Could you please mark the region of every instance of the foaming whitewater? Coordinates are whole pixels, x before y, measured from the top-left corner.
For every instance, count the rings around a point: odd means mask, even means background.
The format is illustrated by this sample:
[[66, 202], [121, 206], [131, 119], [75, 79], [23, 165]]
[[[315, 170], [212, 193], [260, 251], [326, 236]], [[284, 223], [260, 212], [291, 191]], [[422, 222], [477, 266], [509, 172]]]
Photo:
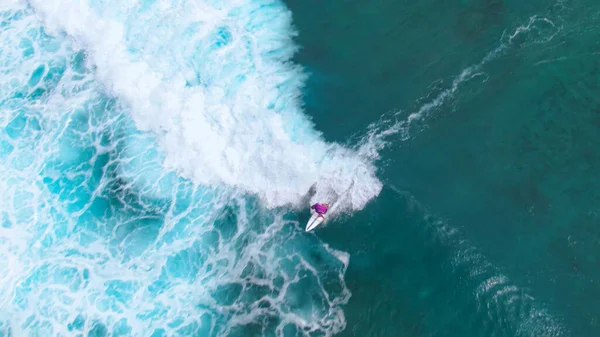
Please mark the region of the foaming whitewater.
[[336, 210], [359, 210], [381, 191], [381, 184], [369, 159], [352, 150], [322, 141], [312, 124], [301, 112], [299, 96], [305, 77], [300, 68], [288, 62], [296, 49], [292, 42], [291, 13], [277, 0], [204, 1], [109, 1], [31, 0], [30, 4], [53, 34], [66, 33], [85, 49], [90, 65], [94, 66], [96, 77], [110, 93], [127, 103], [137, 127], [141, 130], [152, 131], [165, 153], [163, 166], [199, 184], [215, 186], [228, 185], [259, 196], [270, 207], [297, 205], [314, 184], [316, 188], [315, 200], [326, 200], [345, 194]]
[[346, 192], [341, 210], [358, 210], [382, 188], [367, 157], [358, 151], [323, 142], [299, 109], [298, 92], [304, 78], [300, 69], [286, 62], [293, 51], [290, 39], [289, 13], [277, 2], [148, 1], [144, 2], [72, 1], [3, 1], [0, 6], [0, 270], [0, 336], [332, 336], [346, 327], [342, 306], [351, 297], [343, 279], [350, 257], [303, 233], [293, 215], [282, 208], [268, 210], [264, 208], [297, 203], [317, 180], [315, 199]]

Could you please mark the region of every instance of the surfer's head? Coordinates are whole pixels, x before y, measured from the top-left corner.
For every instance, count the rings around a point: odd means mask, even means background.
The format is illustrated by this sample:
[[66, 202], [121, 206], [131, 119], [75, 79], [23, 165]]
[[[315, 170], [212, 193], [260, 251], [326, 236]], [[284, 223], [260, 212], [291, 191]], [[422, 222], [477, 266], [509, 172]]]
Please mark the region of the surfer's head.
[[328, 203], [325, 203], [322, 205], [326, 207], [329, 208], [329, 204]]

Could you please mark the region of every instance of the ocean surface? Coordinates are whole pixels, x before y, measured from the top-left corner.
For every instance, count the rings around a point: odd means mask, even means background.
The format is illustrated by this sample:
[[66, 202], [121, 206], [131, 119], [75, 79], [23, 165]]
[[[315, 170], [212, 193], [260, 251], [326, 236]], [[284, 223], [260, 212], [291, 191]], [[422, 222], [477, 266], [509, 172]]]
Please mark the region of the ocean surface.
[[[514, 0], [318, 0], [2, 0], [0, 8], [0, 336], [178, 336], [537, 337], [600, 337], [600, 1]], [[311, 202], [336, 200], [326, 224], [309, 233], [304, 232]]]

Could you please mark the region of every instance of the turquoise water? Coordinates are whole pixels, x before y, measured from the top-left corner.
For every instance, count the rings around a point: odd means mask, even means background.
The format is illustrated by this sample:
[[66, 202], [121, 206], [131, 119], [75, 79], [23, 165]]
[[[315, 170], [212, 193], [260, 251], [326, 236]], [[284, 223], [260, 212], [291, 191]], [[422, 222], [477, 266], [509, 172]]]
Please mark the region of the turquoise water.
[[[600, 332], [600, 231], [597, 227], [597, 107], [600, 5], [590, 1], [311, 1], [123, 1], [17, 0], [0, 3], [0, 217], [0, 336], [597, 336]], [[339, 197], [327, 225], [309, 234], [303, 231], [309, 203]]]

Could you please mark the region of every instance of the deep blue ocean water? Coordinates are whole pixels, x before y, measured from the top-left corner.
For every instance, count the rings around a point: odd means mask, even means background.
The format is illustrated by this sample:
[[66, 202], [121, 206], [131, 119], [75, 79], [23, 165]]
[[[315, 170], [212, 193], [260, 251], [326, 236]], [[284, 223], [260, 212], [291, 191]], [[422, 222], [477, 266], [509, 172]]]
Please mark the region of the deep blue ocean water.
[[[0, 336], [524, 336], [600, 336], [600, 284], [599, 173], [600, 3], [550, 0], [518, 1], [501, 0], [411, 1], [140, 0], [136, 1], [6, 0], [0, 7]], [[310, 203], [338, 199], [325, 225], [310, 233], [303, 232]]]

